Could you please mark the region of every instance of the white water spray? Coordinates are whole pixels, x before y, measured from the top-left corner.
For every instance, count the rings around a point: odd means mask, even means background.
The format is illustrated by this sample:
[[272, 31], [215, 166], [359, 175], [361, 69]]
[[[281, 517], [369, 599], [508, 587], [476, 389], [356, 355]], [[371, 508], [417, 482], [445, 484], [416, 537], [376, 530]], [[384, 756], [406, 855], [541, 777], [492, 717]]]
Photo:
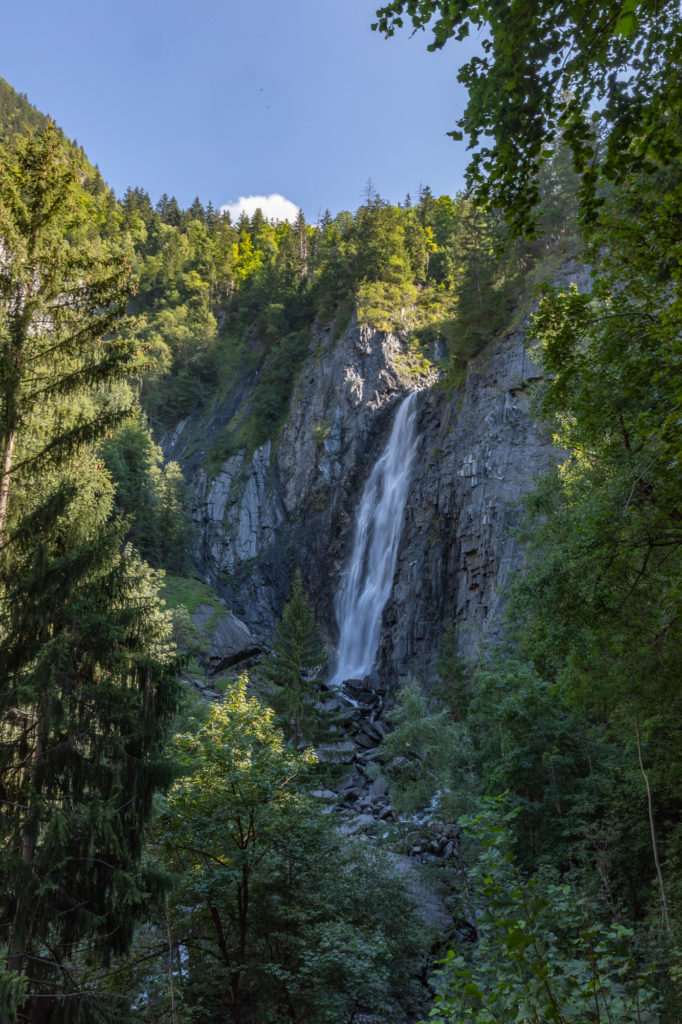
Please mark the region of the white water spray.
[[336, 667], [329, 684], [337, 686], [346, 680], [362, 678], [372, 670], [376, 657], [382, 613], [391, 591], [404, 512], [418, 440], [416, 429], [416, 391], [404, 398], [398, 410], [386, 449], [374, 467], [366, 484], [357, 517], [352, 552], [347, 572], [336, 599], [335, 608], [340, 637]]

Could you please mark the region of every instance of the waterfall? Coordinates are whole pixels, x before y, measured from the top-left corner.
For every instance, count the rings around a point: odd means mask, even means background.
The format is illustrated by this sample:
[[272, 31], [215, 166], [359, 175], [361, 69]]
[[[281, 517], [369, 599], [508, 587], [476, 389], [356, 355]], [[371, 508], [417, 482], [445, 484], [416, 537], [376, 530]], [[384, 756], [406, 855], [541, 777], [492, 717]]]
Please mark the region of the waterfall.
[[376, 657], [382, 613], [391, 591], [404, 512], [418, 439], [416, 429], [417, 393], [413, 392], [406, 397], [399, 407], [386, 448], [374, 467], [365, 486], [357, 517], [352, 551], [347, 571], [336, 598], [335, 609], [340, 638], [335, 671], [330, 681], [331, 685], [340, 685], [344, 680], [362, 678], [372, 670]]

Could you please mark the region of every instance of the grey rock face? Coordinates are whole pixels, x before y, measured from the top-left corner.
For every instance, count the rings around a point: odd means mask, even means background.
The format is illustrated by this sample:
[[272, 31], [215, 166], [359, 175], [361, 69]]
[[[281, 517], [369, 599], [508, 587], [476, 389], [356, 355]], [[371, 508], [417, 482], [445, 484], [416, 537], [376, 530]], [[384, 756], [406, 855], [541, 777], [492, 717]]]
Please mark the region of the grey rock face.
[[[455, 626], [460, 653], [475, 658], [485, 643], [501, 636], [502, 588], [524, 557], [512, 533], [520, 518], [520, 501], [535, 479], [563, 456], [529, 415], [527, 388], [540, 374], [526, 352], [523, 325], [489, 347], [470, 363], [464, 388], [450, 397], [423, 381], [405, 380], [395, 359], [405, 347], [402, 339], [352, 323], [341, 339], [333, 345], [329, 328], [315, 333], [311, 355], [295, 387], [289, 417], [277, 446], [267, 443], [247, 462], [243, 454], [231, 455], [210, 481], [196, 452], [203, 442], [198, 430], [219, 431], [240, 402], [248, 399], [247, 384], [228, 398], [207, 424], [182, 423], [166, 439], [168, 454], [182, 462], [195, 495], [193, 515], [197, 533], [195, 557], [213, 584], [260, 644], [266, 641], [289, 593], [290, 581], [297, 565], [332, 646], [336, 642], [334, 599], [352, 540], [353, 521], [365, 481], [383, 449], [397, 404], [407, 391], [419, 387], [420, 448], [407, 506], [393, 590], [384, 612], [377, 676], [385, 686], [432, 663], [446, 627]], [[588, 287], [586, 270], [572, 266], [563, 269], [558, 283]]]
[[219, 618], [212, 637], [211, 646], [207, 659], [209, 671], [214, 674], [257, 654], [260, 650], [259, 646], [245, 624], [235, 616], [227, 612], [223, 617]]
[[320, 335], [320, 358], [309, 363], [297, 387], [277, 458], [284, 504], [289, 515], [295, 514], [306, 501], [324, 500], [338, 506], [348, 485], [352, 486], [359, 470], [366, 469], [374, 439], [387, 425], [386, 412], [408, 389], [393, 361], [403, 348], [400, 338], [353, 323], [337, 345], [331, 349], [328, 331]]
[[196, 496], [193, 508], [193, 520], [197, 529], [198, 540], [195, 555], [200, 562], [209, 566], [213, 575], [225, 571], [231, 572], [272, 545], [284, 517], [272, 466], [272, 443], [268, 442], [256, 450], [248, 466], [243, 455], [235, 455], [225, 461], [216, 476], [209, 481], [203, 468], [198, 468], [192, 481], [192, 487]]
[[539, 375], [524, 350], [523, 331], [516, 331], [470, 364], [463, 395], [450, 399], [432, 392], [426, 396], [422, 408], [422, 451], [409, 498], [393, 592], [385, 610], [381, 657], [385, 672], [402, 677], [428, 663], [448, 623], [455, 626], [460, 654], [475, 658], [484, 640], [499, 637], [501, 626], [501, 588], [521, 563], [522, 553], [512, 533], [520, 518], [519, 500], [531, 489], [534, 477], [548, 470], [561, 456], [528, 415], [527, 384]]
[[226, 668], [244, 661], [260, 652], [260, 648], [247, 626], [226, 608], [218, 610], [213, 604], [199, 604], [192, 614], [192, 621], [207, 642], [207, 649], [198, 657], [209, 673], [214, 675]]
[[[488, 644], [497, 642], [502, 635], [503, 588], [523, 561], [523, 553], [513, 533], [521, 518], [521, 502], [538, 477], [563, 460], [565, 454], [555, 448], [547, 432], [529, 414], [529, 385], [541, 378], [540, 370], [526, 351], [526, 321], [470, 362], [464, 388], [450, 399], [434, 390], [423, 396], [421, 412], [421, 452], [408, 503], [392, 595], [385, 609], [380, 659], [382, 676], [391, 680], [427, 666], [437, 651], [445, 628], [454, 625], [459, 654], [475, 660]], [[575, 282], [581, 291], [589, 290], [590, 280], [587, 268], [573, 264], [565, 266], [555, 282], [562, 287]]]
[[338, 343], [332, 344], [331, 329], [319, 328], [313, 339], [313, 352], [296, 386], [288, 420], [277, 448], [269, 441], [247, 461], [243, 453], [227, 458], [216, 475], [208, 479], [202, 455], [240, 406], [249, 401], [249, 383], [241, 382], [206, 419], [184, 421], [163, 438], [164, 454], [180, 461], [194, 495], [195, 559], [216, 590], [262, 643], [266, 641], [287, 597], [295, 567], [301, 567], [306, 589], [312, 595], [321, 624], [334, 637], [333, 599], [357, 498], [390, 423], [392, 408], [409, 387], [393, 360], [405, 349], [399, 337], [378, 332], [352, 322]]

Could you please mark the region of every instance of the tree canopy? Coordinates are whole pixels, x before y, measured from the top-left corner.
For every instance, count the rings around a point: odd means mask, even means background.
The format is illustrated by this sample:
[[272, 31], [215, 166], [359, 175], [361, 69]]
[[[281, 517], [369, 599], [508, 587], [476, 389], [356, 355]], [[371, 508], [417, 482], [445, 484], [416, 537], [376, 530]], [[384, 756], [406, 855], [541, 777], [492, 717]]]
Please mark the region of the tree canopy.
[[452, 135], [456, 139], [466, 138], [474, 152], [468, 173], [469, 182], [483, 199], [503, 208], [516, 228], [528, 227], [539, 197], [537, 174], [559, 140], [569, 145], [580, 177], [583, 211], [589, 219], [602, 199], [597, 192], [603, 180], [620, 183], [636, 170], [649, 170], [680, 155], [682, 144], [679, 128], [682, 86], [679, 68], [682, 55], [682, 16], [675, 0], [600, 0], [589, 4], [581, 0], [513, 0], [394, 0], [378, 9], [374, 28], [390, 37], [407, 23], [417, 32], [432, 23], [433, 37], [428, 49], [441, 49], [450, 39], [463, 40], [472, 30], [482, 33], [481, 53], [464, 64], [457, 77], [469, 90], [469, 102]]
[[[190, 1011], [187, 1020], [228, 1020], [237, 1024], [259, 1024], [263, 1021], [304, 1021], [310, 1024], [331, 1024], [352, 1019], [362, 1006], [403, 1023], [420, 1004], [418, 988], [410, 974], [421, 933], [402, 882], [379, 852], [341, 838], [318, 798], [308, 793], [316, 758], [311, 748], [297, 753], [275, 726], [273, 712], [247, 693], [247, 678], [242, 676], [190, 731], [174, 738], [181, 773], [168, 794], [155, 828], [157, 840], [180, 882], [169, 904], [173, 942], [184, 950], [185, 962], [176, 984]], [[167, 1021], [167, 1005], [160, 995], [155, 1000], [143, 972], [139, 984], [150, 994], [144, 1021]]]

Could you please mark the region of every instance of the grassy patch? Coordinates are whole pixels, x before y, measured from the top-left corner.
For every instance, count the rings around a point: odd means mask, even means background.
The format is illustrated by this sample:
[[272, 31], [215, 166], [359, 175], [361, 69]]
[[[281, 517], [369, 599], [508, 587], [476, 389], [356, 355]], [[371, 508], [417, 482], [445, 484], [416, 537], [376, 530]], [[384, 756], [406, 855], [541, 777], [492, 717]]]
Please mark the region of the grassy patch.
[[167, 607], [172, 610], [182, 606], [192, 615], [200, 604], [210, 605], [217, 611], [224, 612], [224, 607], [212, 588], [207, 584], [195, 577], [178, 576], [167, 573], [164, 579], [162, 591], [162, 597]]
[[[225, 613], [225, 607], [210, 586], [195, 577], [186, 577], [167, 574], [164, 580], [161, 596], [171, 612], [173, 621], [173, 636], [179, 650], [186, 652], [191, 657], [186, 669], [188, 673], [202, 677], [204, 673], [196, 660], [199, 656], [207, 654], [211, 645], [211, 637], [219, 617]], [[212, 613], [201, 629], [194, 623], [192, 616], [202, 605], [212, 609]]]

